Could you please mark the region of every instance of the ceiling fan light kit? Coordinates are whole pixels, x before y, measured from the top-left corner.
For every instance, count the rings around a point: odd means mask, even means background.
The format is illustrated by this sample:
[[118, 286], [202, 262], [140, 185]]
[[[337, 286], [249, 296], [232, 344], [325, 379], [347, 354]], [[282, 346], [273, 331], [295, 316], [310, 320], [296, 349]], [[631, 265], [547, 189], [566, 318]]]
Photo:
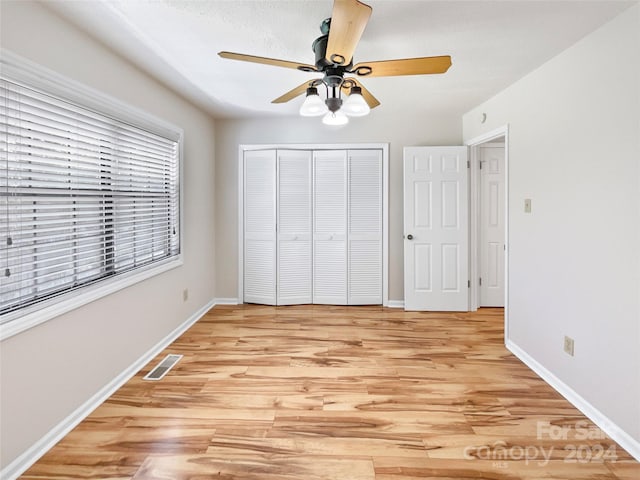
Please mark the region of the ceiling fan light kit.
[[365, 116], [369, 114], [371, 109], [364, 99], [362, 95], [362, 91], [360, 87], [355, 86], [351, 88], [351, 91], [347, 99], [343, 105], [343, 110], [345, 114], [351, 116], [356, 117], [360, 117]]
[[[345, 77], [345, 73], [359, 77], [372, 77], [431, 74], [445, 73], [451, 65], [451, 56], [424, 57], [405, 59], [376, 61], [353, 64], [353, 53], [365, 29], [372, 11], [371, 7], [357, 0], [334, 0], [332, 16], [322, 22], [320, 28], [322, 35], [313, 42], [312, 49], [315, 55], [315, 65], [223, 51], [218, 54], [223, 58], [296, 69], [300, 71], [324, 74], [323, 78], [306, 82], [272, 101], [272, 103], [285, 103], [306, 92], [306, 97], [299, 111], [301, 116], [323, 116], [323, 123], [329, 125], [343, 125], [349, 122], [347, 116], [358, 117], [365, 116], [380, 103], [355, 77]], [[318, 92], [317, 85], [325, 85], [327, 97], [323, 102]], [[348, 95], [344, 103], [341, 95], [343, 91]]]
[[301, 116], [310, 117], [319, 116], [323, 115], [328, 112], [328, 107], [322, 100], [319, 95], [316, 87], [308, 87], [306, 91], [306, 96], [305, 100], [301, 106], [299, 112]]

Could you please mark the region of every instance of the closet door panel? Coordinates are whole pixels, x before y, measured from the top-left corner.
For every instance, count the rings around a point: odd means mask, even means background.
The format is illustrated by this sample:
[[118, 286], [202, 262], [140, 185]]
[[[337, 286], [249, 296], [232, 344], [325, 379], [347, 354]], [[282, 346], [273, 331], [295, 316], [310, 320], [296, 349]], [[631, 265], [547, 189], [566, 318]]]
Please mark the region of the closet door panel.
[[255, 303], [276, 305], [276, 263], [277, 259], [276, 244], [276, 150], [266, 150], [264, 151], [246, 151], [244, 159], [244, 302]]
[[380, 254], [380, 242], [376, 241], [362, 240], [350, 240], [349, 265], [349, 305], [359, 305], [382, 304], [382, 282]]
[[314, 303], [321, 304], [382, 304], [382, 150], [324, 150], [320, 151], [273, 149], [260, 151], [246, 151], [244, 158], [244, 302], [277, 305]]
[[347, 244], [346, 240], [347, 226], [347, 152], [343, 150], [314, 152], [314, 185], [313, 272], [313, 303], [324, 304], [347, 304]]
[[311, 151], [277, 150], [278, 162], [278, 271], [277, 304], [282, 305], [312, 303], [312, 212]]
[[349, 193], [348, 226], [348, 278], [349, 304], [382, 304], [382, 298], [382, 152], [378, 150], [353, 150], [348, 152], [349, 180], [348, 189]]

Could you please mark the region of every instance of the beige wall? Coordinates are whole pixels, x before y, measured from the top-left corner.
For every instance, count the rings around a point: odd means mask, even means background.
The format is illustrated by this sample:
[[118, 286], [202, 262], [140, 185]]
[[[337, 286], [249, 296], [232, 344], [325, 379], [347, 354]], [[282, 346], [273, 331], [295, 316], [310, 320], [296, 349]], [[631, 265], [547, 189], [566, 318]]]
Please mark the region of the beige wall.
[[[464, 136], [467, 140], [508, 123], [510, 127], [509, 160], [509, 236], [510, 240], [509, 317], [509, 339], [605, 415], [636, 441], [640, 442], [640, 23], [640, 7], [635, 6], [504, 91], [464, 116]], [[563, 335], [574, 337], [576, 355], [572, 358], [563, 352]], [[532, 198], [532, 214], [524, 214], [524, 198]], [[487, 113], [487, 123], [480, 122], [482, 112]]]
[[237, 298], [237, 261], [238, 249], [237, 220], [238, 144], [310, 143], [319, 144], [342, 143], [390, 143], [389, 193], [389, 300], [403, 300], [403, 244], [402, 235], [403, 221], [402, 150], [403, 146], [426, 145], [461, 145], [461, 124], [459, 116], [435, 114], [428, 118], [417, 118], [410, 116], [391, 115], [385, 112], [383, 99], [383, 105], [373, 110], [369, 117], [352, 119], [348, 125], [339, 129], [325, 127], [319, 118], [300, 118], [237, 120], [220, 120], [216, 121], [216, 218], [216, 298]]
[[[184, 265], [68, 313], [8, 339], [0, 345], [1, 375], [1, 467], [5, 466], [156, 344], [214, 297], [215, 286], [214, 231], [214, 122], [210, 117], [40, 5], [29, 2], [3, 2], [0, 27], [2, 47], [24, 57], [166, 120], [184, 129], [184, 236], [183, 241]], [[189, 301], [182, 302], [182, 288], [189, 288]]]

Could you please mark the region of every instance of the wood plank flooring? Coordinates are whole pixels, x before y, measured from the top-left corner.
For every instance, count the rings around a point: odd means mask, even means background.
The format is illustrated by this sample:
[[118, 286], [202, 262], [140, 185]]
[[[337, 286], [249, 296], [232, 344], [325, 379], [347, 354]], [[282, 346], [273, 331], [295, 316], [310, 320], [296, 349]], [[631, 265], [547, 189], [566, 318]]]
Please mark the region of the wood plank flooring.
[[[191, 480], [214, 479], [279, 480], [542, 479], [640, 479], [640, 465], [503, 347], [503, 310], [487, 309], [467, 314], [413, 312], [377, 307], [341, 307], [319, 306], [272, 307], [246, 305], [216, 307], [111, 397], [24, 474], [24, 479], [134, 479]], [[168, 353], [184, 354], [183, 360], [160, 382], [142, 381], [142, 377]]]

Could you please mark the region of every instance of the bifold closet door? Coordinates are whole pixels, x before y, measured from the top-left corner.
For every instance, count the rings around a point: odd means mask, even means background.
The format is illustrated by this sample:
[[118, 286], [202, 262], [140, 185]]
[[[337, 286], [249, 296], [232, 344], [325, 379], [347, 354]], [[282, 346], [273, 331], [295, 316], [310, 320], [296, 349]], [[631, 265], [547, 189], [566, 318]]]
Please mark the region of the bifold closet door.
[[313, 156], [314, 182], [313, 209], [314, 213], [313, 232], [313, 303], [320, 304], [347, 304], [347, 243], [346, 239], [347, 227], [347, 150], [333, 150], [331, 151], [315, 151]]
[[277, 174], [278, 194], [278, 228], [277, 239], [278, 251], [277, 274], [277, 305], [284, 305], [312, 303], [312, 182], [312, 155], [310, 151], [292, 150], [277, 150], [278, 170]]
[[246, 151], [244, 157], [244, 302], [272, 305], [276, 305], [276, 274], [277, 270], [276, 233], [276, 150], [266, 150], [264, 151]]
[[348, 190], [349, 194], [348, 205], [348, 304], [352, 305], [363, 304], [382, 304], [382, 150], [349, 150], [348, 155]]

